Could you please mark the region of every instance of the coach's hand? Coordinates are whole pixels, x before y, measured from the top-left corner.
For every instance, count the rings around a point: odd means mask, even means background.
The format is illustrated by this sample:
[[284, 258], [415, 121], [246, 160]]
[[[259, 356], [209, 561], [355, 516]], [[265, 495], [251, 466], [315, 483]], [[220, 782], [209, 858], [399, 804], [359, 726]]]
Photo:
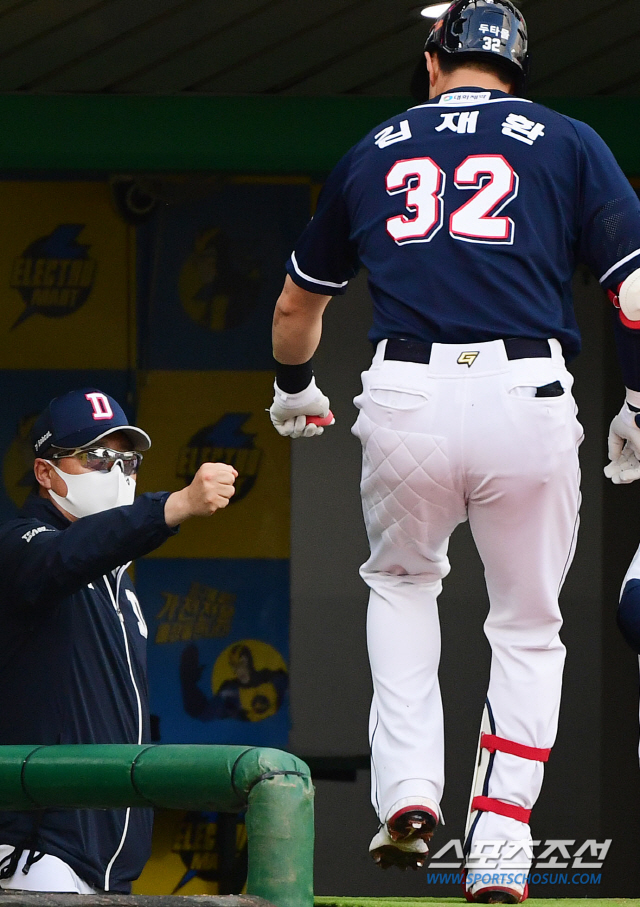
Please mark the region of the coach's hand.
[[238, 474], [234, 467], [223, 463], [204, 463], [199, 468], [190, 485], [179, 491], [171, 494], [166, 500], [164, 514], [167, 525], [173, 528], [192, 516], [209, 516], [218, 510], [227, 506], [235, 491], [234, 484]]
[[[283, 392], [274, 381], [274, 399], [269, 411], [271, 421], [280, 435], [296, 439], [302, 437], [306, 438], [321, 435], [325, 428], [316, 422], [308, 421], [308, 417], [317, 417], [321, 419], [327, 419], [330, 415], [329, 399], [317, 388], [314, 377], [304, 390], [294, 394], [288, 394]], [[333, 424], [333, 417], [328, 424]]]

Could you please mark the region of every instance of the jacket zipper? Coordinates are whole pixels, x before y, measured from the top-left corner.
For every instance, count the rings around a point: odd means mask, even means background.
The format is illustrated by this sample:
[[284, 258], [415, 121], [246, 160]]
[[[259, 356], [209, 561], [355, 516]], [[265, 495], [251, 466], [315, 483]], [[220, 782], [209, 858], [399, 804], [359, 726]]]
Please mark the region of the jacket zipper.
[[[103, 577], [109, 595], [115, 610], [118, 615], [122, 630], [128, 667], [137, 702], [138, 716], [138, 745], [142, 744], [142, 730], [143, 726], [141, 701], [133, 670], [124, 616], [120, 607], [119, 600], [120, 585], [122, 577], [129, 564], [126, 564], [119, 569], [117, 576], [115, 598], [107, 576]], [[110, 860], [105, 873], [104, 890], [109, 891], [110, 876], [111, 870], [124, 845], [128, 829], [131, 808], [129, 807], [126, 811], [123, 833], [118, 848]]]

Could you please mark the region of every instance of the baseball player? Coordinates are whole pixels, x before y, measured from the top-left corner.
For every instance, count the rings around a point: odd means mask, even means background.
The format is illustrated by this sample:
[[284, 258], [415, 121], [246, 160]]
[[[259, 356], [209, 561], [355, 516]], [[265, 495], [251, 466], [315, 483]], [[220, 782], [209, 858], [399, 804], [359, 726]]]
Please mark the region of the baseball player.
[[[578, 260], [589, 266], [618, 306], [616, 333], [628, 395], [611, 428], [610, 455], [616, 461], [626, 447], [640, 452], [640, 432], [632, 415], [640, 406], [639, 346], [634, 322], [640, 319], [640, 204], [608, 148], [590, 127], [522, 98], [529, 63], [525, 21], [509, 0], [455, 0], [431, 30], [413, 87], [422, 103], [376, 127], [344, 156], [326, 180], [316, 212], [287, 263], [288, 276], [274, 314], [273, 345], [277, 368], [271, 419], [279, 433], [293, 438], [317, 435], [330, 420], [329, 402], [315, 384], [311, 359], [320, 339], [323, 311], [332, 296], [343, 293], [360, 266], [366, 267], [375, 310], [370, 335], [375, 354], [355, 403], [359, 412], [353, 431], [363, 445], [361, 494], [371, 553], [360, 572], [370, 589], [367, 632], [374, 691], [370, 717], [372, 800], [381, 824], [369, 850], [380, 866], [420, 867], [439, 819], [443, 783], [443, 720], [437, 673], [440, 647], [437, 598], [449, 569], [447, 544], [454, 527], [467, 519], [484, 565], [490, 604], [485, 630], [492, 652], [488, 698], [468, 820], [466, 896], [470, 901], [515, 903], [525, 899], [531, 856], [530, 815], [556, 733], [564, 657], [558, 595], [574, 553], [580, 500], [578, 449], [582, 436], [566, 365], [581, 349], [572, 304], [571, 279]], [[492, 873], [473, 871], [482, 841], [500, 842]]]

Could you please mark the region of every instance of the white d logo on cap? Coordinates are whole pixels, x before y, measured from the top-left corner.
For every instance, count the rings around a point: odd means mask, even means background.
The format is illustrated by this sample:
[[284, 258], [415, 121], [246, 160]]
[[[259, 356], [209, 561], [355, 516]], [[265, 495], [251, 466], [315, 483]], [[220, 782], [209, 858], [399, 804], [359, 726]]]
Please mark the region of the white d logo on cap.
[[113, 418], [113, 412], [108, 399], [104, 394], [97, 392], [93, 392], [91, 393], [85, 394], [86, 399], [90, 402], [93, 410], [93, 420], [105, 420]]

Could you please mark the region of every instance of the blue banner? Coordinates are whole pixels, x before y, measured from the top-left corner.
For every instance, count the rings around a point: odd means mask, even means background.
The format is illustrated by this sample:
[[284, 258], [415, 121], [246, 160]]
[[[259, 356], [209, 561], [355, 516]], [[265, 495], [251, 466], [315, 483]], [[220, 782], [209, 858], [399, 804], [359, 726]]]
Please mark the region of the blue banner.
[[161, 743], [211, 743], [286, 746], [290, 727], [288, 686], [289, 586], [289, 562], [285, 560], [155, 559], [139, 561], [136, 566], [136, 587], [148, 626], [148, 665], [154, 735]]
[[253, 369], [262, 370], [274, 368], [271, 350], [271, 323], [274, 306], [286, 278], [285, 264], [310, 214], [310, 187], [308, 183], [266, 183], [237, 180], [214, 187], [203, 184], [197, 200], [162, 206], [154, 219], [138, 230], [138, 269], [140, 292], [140, 365], [152, 369]]

